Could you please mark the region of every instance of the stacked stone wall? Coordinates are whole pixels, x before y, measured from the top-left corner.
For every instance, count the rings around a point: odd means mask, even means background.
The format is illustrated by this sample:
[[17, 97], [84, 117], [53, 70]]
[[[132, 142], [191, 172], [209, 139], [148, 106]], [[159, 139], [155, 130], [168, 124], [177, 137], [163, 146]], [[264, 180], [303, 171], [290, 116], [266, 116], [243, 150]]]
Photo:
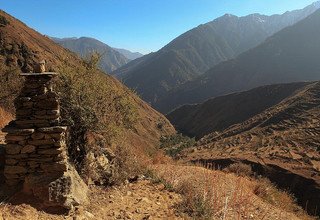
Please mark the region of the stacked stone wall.
[[59, 98], [57, 93], [53, 91], [53, 83], [56, 73], [35, 73], [33, 74], [22, 74], [25, 78], [25, 83], [19, 95], [15, 100], [16, 115], [16, 119], [10, 122], [2, 131], [8, 134], [5, 137], [5, 164], [4, 171], [5, 181], [8, 186], [16, 186], [21, 184], [26, 192], [30, 193], [48, 202], [54, 202], [69, 207], [76, 200], [81, 202], [83, 195], [73, 198], [76, 193], [70, 194], [77, 191], [77, 186], [79, 186], [85, 191], [85, 185], [72, 166], [68, 163], [67, 156], [67, 148], [65, 139], [66, 135], [66, 127], [60, 125], [60, 111]]

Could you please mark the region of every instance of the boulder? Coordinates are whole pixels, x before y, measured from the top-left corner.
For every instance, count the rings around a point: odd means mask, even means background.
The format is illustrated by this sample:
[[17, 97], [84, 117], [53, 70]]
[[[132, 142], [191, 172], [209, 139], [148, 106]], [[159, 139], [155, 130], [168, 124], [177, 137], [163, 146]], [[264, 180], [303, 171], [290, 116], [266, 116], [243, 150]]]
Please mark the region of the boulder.
[[51, 207], [62, 207], [68, 209], [73, 209], [73, 207], [82, 204], [86, 204], [88, 200], [88, 190], [87, 186], [80, 177], [74, 168], [70, 167], [70, 168], [60, 176], [56, 176], [51, 174], [45, 174], [37, 175], [33, 174], [26, 177], [23, 187], [24, 192], [33, 196], [43, 201], [44, 206]]

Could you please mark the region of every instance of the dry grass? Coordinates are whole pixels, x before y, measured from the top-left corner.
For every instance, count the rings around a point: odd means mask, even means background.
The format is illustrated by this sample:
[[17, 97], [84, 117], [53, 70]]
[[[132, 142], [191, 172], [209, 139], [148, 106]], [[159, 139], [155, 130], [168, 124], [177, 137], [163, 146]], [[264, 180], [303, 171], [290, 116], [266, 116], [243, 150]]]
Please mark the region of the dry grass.
[[235, 173], [236, 175], [243, 176], [248, 176], [248, 177], [253, 175], [253, 172], [251, 166], [247, 164], [241, 163], [235, 163], [233, 164], [232, 164], [226, 168], [224, 170], [231, 173]]
[[6, 125], [12, 120], [13, 116], [9, 113], [0, 107], [0, 128], [2, 128]]
[[[157, 174], [157, 175], [174, 188], [174, 190], [184, 195], [184, 199], [179, 208], [190, 215], [193, 219], [313, 219], [305, 214], [300, 210], [298, 211], [286, 207], [298, 207], [294, 202], [290, 196], [284, 196], [287, 194], [279, 192], [274, 186], [272, 189], [273, 195], [272, 201], [268, 201], [261, 195], [257, 195], [256, 190], [262, 183], [258, 180], [253, 180], [247, 177], [238, 176], [220, 171], [214, 171], [199, 167], [189, 166], [165, 165], [159, 165], [152, 168]], [[271, 188], [270, 184], [268, 188]], [[299, 217], [296, 216], [298, 213]]]

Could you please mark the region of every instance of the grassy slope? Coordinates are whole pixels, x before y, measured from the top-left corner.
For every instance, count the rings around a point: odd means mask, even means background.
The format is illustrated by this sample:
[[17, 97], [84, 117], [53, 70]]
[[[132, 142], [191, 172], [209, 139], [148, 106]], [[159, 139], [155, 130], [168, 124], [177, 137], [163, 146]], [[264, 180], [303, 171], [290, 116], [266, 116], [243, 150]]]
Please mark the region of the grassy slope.
[[[74, 54], [56, 44], [50, 39], [44, 36], [2, 11], [1, 10], [0, 16], [4, 17], [9, 23], [6, 25], [0, 27], [0, 47], [1, 51], [0, 56], [0, 63], [12, 69], [16, 69], [19, 71], [31, 71], [34, 64], [44, 58], [48, 64], [46, 69], [59, 71], [63, 66], [67, 66], [71, 68], [82, 67], [84, 62]], [[102, 83], [107, 84], [114, 93], [128, 93], [129, 100], [132, 100], [134, 107], [136, 108], [139, 119], [133, 128], [126, 131], [127, 135], [132, 137], [124, 140], [127, 145], [140, 148], [143, 147], [144, 149], [151, 148], [158, 144], [160, 136], [174, 133], [175, 131], [173, 127], [165, 117], [153, 109], [134, 94], [114, 78], [108, 75], [102, 75]], [[12, 106], [0, 106], [8, 109], [12, 114], [13, 112]], [[20, 80], [19, 76], [14, 76], [13, 80], [18, 81]], [[105, 103], [105, 105], [112, 104], [113, 100], [109, 100], [110, 103]], [[17, 87], [15, 92], [20, 91]], [[161, 129], [159, 128], [159, 124], [162, 124]]]

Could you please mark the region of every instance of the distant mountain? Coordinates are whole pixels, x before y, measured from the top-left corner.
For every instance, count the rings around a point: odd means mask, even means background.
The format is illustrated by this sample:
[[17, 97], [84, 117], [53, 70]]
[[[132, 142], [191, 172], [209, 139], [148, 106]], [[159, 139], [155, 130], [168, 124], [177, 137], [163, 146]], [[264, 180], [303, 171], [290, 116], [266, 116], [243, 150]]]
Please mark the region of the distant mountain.
[[143, 56], [144, 55], [138, 52], [132, 52], [128, 50], [124, 49], [114, 48], [113, 49], [117, 51], [123, 55], [128, 59], [130, 60], [134, 60]]
[[282, 15], [267, 16], [258, 14], [254, 14], [243, 17], [238, 17], [233, 15], [227, 14], [213, 21], [197, 27], [183, 34], [175, 39], [157, 52], [145, 56], [138, 61], [131, 62], [115, 71], [114, 74], [124, 82], [129, 87], [135, 89], [142, 98], [149, 103], [154, 104], [168, 91], [200, 75], [212, 67], [222, 62], [230, 59], [260, 44], [268, 37], [282, 29], [295, 23], [306, 17], [316, 10], [320, 7], [320, 3], [318, 2], [303, 9], [285, 13]]
[[218, 97], [208, 100], [202, 104], [186, 105], [178, 108], [166, 116], [179, 132], [192, 137], [201, 138], [210, 133], [226, 129], [230, 126], [244, 121], [279, 103], [286, 98], [292, 95], [310, 83], [293, 83], [289, 84], [282, 84], [263, 86], [251, 90]]
[[82, 57], [86, 57], [90, 54], [94, 52], [98, 52], [102, 55], [101, 59], [100, 64], [101, 69], [107, 73], [110, 73], [120, 67], [131, 61], [122, 54], [104, 43], [93, 38], [84, 37], [78, 38], [58, 38], [52, 37], [51, 39], [62, 46], [76, 53]]
[[221, 63], [217, 65], [196, 79], [188, 82], [176, 89], [172, 91], [154, 106], [164, 112], [167, 112], [176, 107], [185, 104], [200, 103], [209, 98], [215, 97], [234, 92], [245, 90], [263, 85], [303, 81], [312, 81], [320, 79], [320, 64], [319, 60], [320, 54], [320, 9], [310, 16], [294, 25], [284, 29], [266, 40], [266, 41], [257, 47], [239, 55], [237, 58]]

